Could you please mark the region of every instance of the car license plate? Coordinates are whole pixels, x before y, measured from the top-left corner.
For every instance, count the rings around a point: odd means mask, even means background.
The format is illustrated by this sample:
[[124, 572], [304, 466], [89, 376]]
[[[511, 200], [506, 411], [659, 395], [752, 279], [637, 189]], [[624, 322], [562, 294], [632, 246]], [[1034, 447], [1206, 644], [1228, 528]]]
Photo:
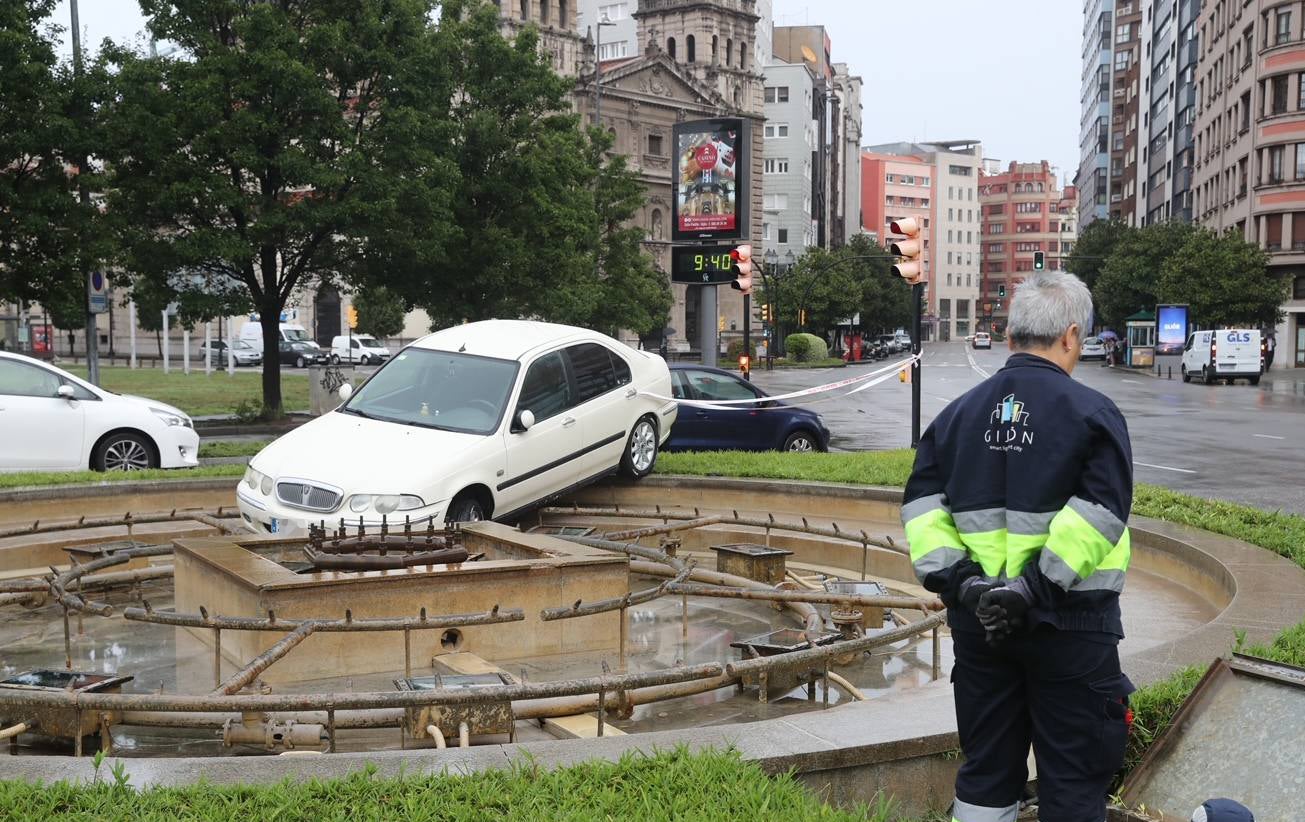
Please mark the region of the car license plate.
[[279, 527], [279, 523], [277, 518], [271, 518], [269, 524], [269, 531], [274, 534], [278, 533]]

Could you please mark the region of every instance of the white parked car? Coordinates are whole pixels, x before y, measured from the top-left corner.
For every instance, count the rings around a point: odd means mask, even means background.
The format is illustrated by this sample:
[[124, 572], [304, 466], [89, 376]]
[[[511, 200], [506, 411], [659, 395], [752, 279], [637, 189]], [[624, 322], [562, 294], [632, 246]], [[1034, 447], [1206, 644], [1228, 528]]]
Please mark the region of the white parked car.
[[991, 349], [991, 335], [985, 332], [977, 332], [972, 338], [972, 345], [974, 349]]
[[391, 351], [373, 336], [366, 334], [334, 336], [331, 347], [331, 358], [333, 363], [338, 364], [342, 362], [366, 365], [382, 363], [391, 357]]
[[[235, 367], [260, 365], [262, 361], [262, 350], [251, 345], [245, 339], [235, 339], [230, 348]], [[228, 363], [227, 341], [212, 341], [209, 347], [211, 354], [211, 365], [216, 368], [225, 368]], [[205, 346], [201, 344], [197, 354], [198, 358], [202, 361], [205, 354]]]
[[0, 351], [0, 471], [55, 470], [130, 470], [197, 466], [199, 441], [190, 418], [175, 407], [141, 397], [115, 394], [34, 358]]
[[415, 523], [504, 519], [560, 494], [618, 471], [637, 479], [650, 473], [677, 413], [667, 364], [658, 355], [634, 350], [597, 332], [539, 322], [494, 320], [453, 327], [418, 340], [377, 371], [356, 394], [343, 387], [344, 405], [275, 440], [254, 458], [236, 493], [244, 523], [256, 533], [301, 534], [318, 522]]
[[1106, 348], [1105, 343], [1102, 338], [1095, 336], [1084, 338], [1079, 360], [1100, 359], [1104, 360], [1106, 357]]

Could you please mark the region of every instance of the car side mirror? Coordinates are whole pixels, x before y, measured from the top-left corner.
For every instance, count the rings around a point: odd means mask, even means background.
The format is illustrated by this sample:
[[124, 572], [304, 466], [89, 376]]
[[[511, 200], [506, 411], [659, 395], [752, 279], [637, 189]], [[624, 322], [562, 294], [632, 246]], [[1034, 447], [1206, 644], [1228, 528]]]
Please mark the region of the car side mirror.
[[343, 383], [337, 390], [337, 394], [342, 401], [348, 401], [351, 397], [354, 390], [351, 384], [347, 383]]
[[57, 396], [65, 400], [71, 400], [75, 399], [75, 390], [71, 385], [65, 384], [61, 384], [56, 391]]
[[518, 412], [514, 421], [513, 431], [517, 433], [523, 433], [531, 428], [535, 423], [535, 418], [532, 412], [527, 409], [523, 409]]

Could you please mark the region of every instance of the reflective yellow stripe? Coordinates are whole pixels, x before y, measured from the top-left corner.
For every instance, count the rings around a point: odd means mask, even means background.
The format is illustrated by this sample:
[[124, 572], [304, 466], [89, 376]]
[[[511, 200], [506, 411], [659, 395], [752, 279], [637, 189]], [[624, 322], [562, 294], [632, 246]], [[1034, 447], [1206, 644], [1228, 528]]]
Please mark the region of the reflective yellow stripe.
[[940, 507], [917, 516], [905, 523], [905, 534], [910, 546], [912, 562], [917, 561], [927, 554], [940, 547], [960, 548], [964, 546], [949, 512]]
[[968, 550], [971, 558], [981, 566], [985, 576], [995, 578], [1000, 577], [1006, 567], [1008, 536], [1005, 528], [992, 531], [977, 533], [967, 533], [960, 535], [960, 541]]
[[1006, 575], [1010, 578], [1018, 577], [1029, 560], [1035, 556], [1047, 543], [1048, 535], [1044, 533], [1039, 535], [1011, 534], [1008, 538], [1006, 557]]
[[[1070, 506], [1061, 510], [1052, 521], [1046, 549], [1052, 551], [1080, 579], [1084, 579], [1101, 566], [1105, 559], [1116, 551], [1117, 546], [1113, 544], [1095, 527]], [[1127, 567], [1129, 549], [1127, 528], [1117, 544], [1123, 548], [1123, 552], [1113, 560], [1116, 569], [1123, 570]], [[1064, 587], [1069, 588], [1062, 580], [1056, 580]]]

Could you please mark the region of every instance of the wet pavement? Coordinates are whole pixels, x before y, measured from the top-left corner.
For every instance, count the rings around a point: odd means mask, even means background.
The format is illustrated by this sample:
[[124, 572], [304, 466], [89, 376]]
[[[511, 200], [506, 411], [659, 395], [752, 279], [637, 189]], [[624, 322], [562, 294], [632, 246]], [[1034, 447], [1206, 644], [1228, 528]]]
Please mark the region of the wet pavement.
[[[1132, 438], [1136, 480], [1202, 496], [1244, 503], [1266, 509], [1305, 513], [1305, 486], [1300, 477], [1305, 463], [1305, 381], [1288, 372], [1263, 381], [1260, 386], [1183, 384], [1179, 378], [1161, 379], [1128, 369], [1104, 367], [1090, 360], [1076, 367], [1073, 377], [1111, 397], [1125, 414]], [[850, 397], [820, 402], [797, 402], [821, 413], [833, 433], [832, 450], [871, 450], [908, 447], [910, 439], [911, 386], [893, 379]], [[1009, 352], [998, 343], [991, 351], [970, 349], [963, 343], [926, 344], [921, 389], [923, 426], [952, 401], [1002, 366]], [[754, 382], [772, 394], [833, 382], [854, 374], [850, 369], [754, 371]], [[892, 360], [852, 368], [873, 370]]]

